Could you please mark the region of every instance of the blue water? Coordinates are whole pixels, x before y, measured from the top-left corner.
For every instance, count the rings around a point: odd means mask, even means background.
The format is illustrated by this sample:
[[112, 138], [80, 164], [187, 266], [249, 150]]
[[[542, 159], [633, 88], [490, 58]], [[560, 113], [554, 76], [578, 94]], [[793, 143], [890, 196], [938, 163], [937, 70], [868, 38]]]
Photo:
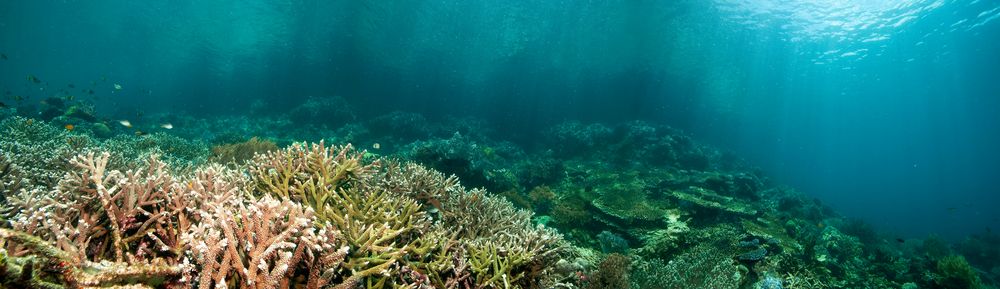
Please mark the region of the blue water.
[[[400, 109], [435, 117], [470, 115], [488, 120], [512, 139], [527, 144], [542, 134], [540, 128], [566, 120], [617, 122], [642, 118], [683, 129], [703, 141], [746, 157], [776, 180], [819, 198], [848, 216], [858, 217], [903, 236], [939, 235], [952, 239], [998, 226], [1000, 154], [1000, 1], [723, 0], [711, 1], [255, 1], [6, 1], [0, 2], [0, 49], [9, 59], [0, 61], [0, 89], [41, 99], [63, 85], [94, 89], [100, 113], [117, 117], [177, 111], [203, 115], [242, 114], [262, 102], [275, 111], [291, 108], [310, 96], [343, 96], [369, 116]], [[46, 92], [24, 79], [31, 74], [50, 86]]]

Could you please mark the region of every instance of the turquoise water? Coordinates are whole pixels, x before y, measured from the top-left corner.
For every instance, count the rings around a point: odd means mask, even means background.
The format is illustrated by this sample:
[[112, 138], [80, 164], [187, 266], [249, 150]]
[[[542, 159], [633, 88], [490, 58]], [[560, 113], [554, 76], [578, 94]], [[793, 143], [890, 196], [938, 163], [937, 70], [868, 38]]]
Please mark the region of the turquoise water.
[[[285, 145], [293, 141], [353, 142], [359, 147], [392, 152], [414, 148], [410, 141], [458, 136], [497, 141], [492, 146], [471, 150], [512, 159], [563, 152], [551, 128], [567, 122], [619, 124], [640, 120], [651, 125], [676, 128], [700, 143], [745, 160], [770, 182], [795, 188], [845, 217], [862, 219], [890, 238], [910, 239], [937, 236], [953, 243], [1000, 228], [1000, 83], [1000, 0], [869, 0], [557, 1], [106, 1], [3, 1], [0, 5], [0, 102], [22, 116], [37, 118], [60, 127], [71, 123], [85, 133], [96, 134], [91, 124], [101, 123], [110, 129], [104, 137], [161, 132], [212, 145], [259, 136]], [[469, 173], [445, 161], [424, 159], [423, 163], [494, 191], [510, 190], [495, 181], [508, 175]], [[54, 97], [93, 108], [93, 119], [67, 119], [45, 114]], [[646, 168], [657, 156], [642, 155], [633, 166]], [[499, 170], [503, 162], [494, 160], [485, 165]]]

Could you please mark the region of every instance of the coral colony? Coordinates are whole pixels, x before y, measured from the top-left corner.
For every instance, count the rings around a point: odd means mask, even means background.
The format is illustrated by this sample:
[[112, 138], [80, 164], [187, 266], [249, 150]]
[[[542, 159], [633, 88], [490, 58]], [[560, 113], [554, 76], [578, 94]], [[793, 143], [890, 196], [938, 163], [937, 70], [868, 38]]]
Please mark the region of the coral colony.
[[0, 108], [0, 242], [0, 288], [456, 288], [735, 288], [992, 288], [997, 273], [976, 268], [1000, 268], [1000, 238], [989, 232], [952, 246], [937, 238], [907, 240], [882, 235], [862, 222], [841, 217], [811, 197], [772, 183], [737, 157], [700, 144], [678, 130], [641, 122], [609, 124], [569, 122], [547, 128], [541, 149], [529, 150], [500, 139], [475, 118], [433, 122], [417, 114], [396, 112], [363, 120], [339, 99], [316, 99], [279, 116], [196, 118], [184, 115], [156, 116], [124, 126], [112, 119], [86, 114], [86, 119], [56, 111], [46, 120], [27, 117], [12, 107]]

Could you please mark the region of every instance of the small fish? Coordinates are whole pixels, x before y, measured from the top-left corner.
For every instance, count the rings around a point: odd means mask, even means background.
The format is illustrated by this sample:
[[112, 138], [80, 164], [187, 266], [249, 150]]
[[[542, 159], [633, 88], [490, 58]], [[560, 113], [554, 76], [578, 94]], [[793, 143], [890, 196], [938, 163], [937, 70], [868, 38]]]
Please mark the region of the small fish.
[[905, 240], [901, 238], [896, 238], [896, 241], [899, 243], [905, 243]]
[[817, 228], [824, 228], [825, 226], [825, 224], [823, 223], [817, 223]]
[[73, 131], [75, 127], [75, 126], [71, 124], [67, 124], [63, 127], [68, 131]]
[[168, 130], [173, 128], [173, 125], [170, 123], [165, 123], [160, 125], [161, 128], [168, 129]]
[[377, 149], [376, 150], [380, 149], [380, 145], [379, 143], [375, 143], [372, 145], [373, 149]]
[[68, 84], [68, 87], [70, 88], [74, 88], [77, 87], [73, 84]]
[[120, 124], [125, 127], [130, 128], [132, 127], [132, 125], [129, 120], [120, 120], [119, 123]]
[[146, 133], [142, 131], [138, 130], [136, 132], [135, 130], [135, 135], [138, 136], [142, 136], [146, 135]]
[[0, 59], [5, 60], [9, 59], [8, 58], [6, 54], [0, 53]]
[[2, 102], [0, 102], [0, 108], [3, 108], [8, 106]]
[[67, 95], [66, 97], [66, 101], [67, 100], [71, 101], [75, 99], [75, 96], [73, 95]]
[[24, 97], [19, 95], [16, 95], [12, 97], [13, 100], [14, 98], [14, 100], [19, 102], [24, 100]]
[[87, 91], [89, 95], [93, 95], [94, 93], [95, 92], [91, 89], [89, 90], [87, 90]]
[[948, 210], [946, 211], [953, 212], [957, 211], [958, 208], [954, 207], [950, 207], [946, 209]]
[[41, 83], [41, 80], [35, 76], [33, 75], [29, 75], [28, 74], [27, 79], [33, 83], [37, 84]]
[[119, 84], [115, 83], [114, 85], [114, 89], [117, 90], [122, 90], [123, 87]]

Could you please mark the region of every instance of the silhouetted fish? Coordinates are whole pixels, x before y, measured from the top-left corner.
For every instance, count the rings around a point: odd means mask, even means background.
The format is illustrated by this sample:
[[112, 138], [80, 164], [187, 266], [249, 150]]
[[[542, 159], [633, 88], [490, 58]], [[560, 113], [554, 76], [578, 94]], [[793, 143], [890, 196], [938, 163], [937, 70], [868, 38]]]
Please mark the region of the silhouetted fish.
[[900, 243], [905, 243], [905, 240], [901, 238], [896, 238], [896, 241]]
[[8, 107], [5, 105], [7, 104], [5, 104], [2, 102], [0, 102], [0, 108]]
[[39, 78], [38, 78], [33, 75], [28, 75], [28, 80], [36, 84], [42, 83], [41, 82]]
[[8, 58], [6, 54], [0, 53], [0, 59], [5, 60], [9, 59]]

